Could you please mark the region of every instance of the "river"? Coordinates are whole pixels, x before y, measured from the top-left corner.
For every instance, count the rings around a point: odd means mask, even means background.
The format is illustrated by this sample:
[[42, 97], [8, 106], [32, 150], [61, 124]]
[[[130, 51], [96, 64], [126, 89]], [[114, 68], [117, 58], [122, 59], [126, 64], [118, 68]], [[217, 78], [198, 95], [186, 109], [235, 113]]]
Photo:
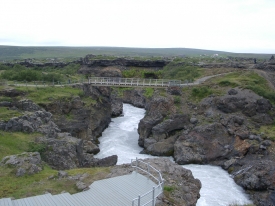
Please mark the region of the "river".
[[[103, 132], [102, 137], [99, 138], [100, 144], [99, 143], [100, 151], [95, 157], [100, 158], [106, 157], [114, 154], [118, 155], [118, 160], [117, 164], [130, 163], [131, 159], [140, 158], [140, 159], [151, 158], [151, 155], [139, 154], [142, 148], [138, 146], [138, 135], [137, 130], [139, 121], [144, 117], [145, 113], [144, 109], [134, 107], [128, 104], [123, 104], [123, 116], [111, 119], [112, 121], [107, 129]], [[200, 192], [201, 198], [197, 201], [197, 206], [227, 206], [230, 204], [237, 204], [242, 205], [251, 203], [248, 197], [240, 186], [236, 185], [232, 178], [228, 174], [228, 173], [219, 167], [207, 165], [184, 165], [183, 167], [191, 170], [195, 178], [199, 179], [202, 183], [202, 188]]]

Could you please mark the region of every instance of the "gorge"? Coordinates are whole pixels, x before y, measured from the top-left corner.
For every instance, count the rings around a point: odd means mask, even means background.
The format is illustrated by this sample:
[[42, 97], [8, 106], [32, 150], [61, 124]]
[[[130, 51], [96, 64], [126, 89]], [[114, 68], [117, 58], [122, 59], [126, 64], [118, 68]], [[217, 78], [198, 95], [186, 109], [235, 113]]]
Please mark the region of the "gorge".
[[[102, 137], [99, 138], [100, 144], [99, 143], [100, 151], [95, 157], [99, 158], [103, 158], [114, 154], [118, 155], [118, 164], [130, 163], [131, 159], [140, 158], [142, 159], [154, 157], [150, 155], [140, 154], [142, 148], [137, 145], [138, 139], [137, 127], [140, 119], [143, 118], [145, 112], [144, 109], [136, 108], [128, 104], [123, 104], [123, 116], [114, 118], [107, 129], [103, 132]], [[214, 166], [200, 165], [184, 165], [183, 167], [191, 170], [194, 176], [202, 182], [202, 187], [200, 192], [201, 196], [197, 203], [197, 206], [204, 206], [237, 204], [240, 205], [251, 203], [248, 198], [240, 187], [234, 183], [233, 179], [224, 171], [220, 168]], [[173, 161], [172, 156], [169, 160]]]
[[[59, 87], [31, 88], [22, 88], [11, 85], [5, 85], [1, 87], [0, 98], [1, 113], [11, 115], [6, 117], [0, 116], [0, 129], [4, 131], [2, 140], [11, 133], [22, 132], [28, 134], [39, 133], [34, 141], [38, 146], [34, 152], [40, 152], [43, 160], [52, 168], [58, 170], [116, 165], [114, 169], [123, 168], [122, 163], [126, 163], [137, 156], [142, 158], [156, 156], [160, 157], [154, 160], [153, 165], [162, 162], [172, 168], [176, 168], [177, 174], [169, 177], [168, 186], [173, 188], [176, 181], [187, 181], [188, 187], [179, 187], [169, 194], [171, 199], [166, 197], [167, 204], [173, 202], [173, 198], [178, 200], [183, 199], [193, 205], [199, 197], [198, 193], [200, 185], [187, 170], [180, 170], [177, 164], [169, 163], [160, 156], [173, 156], [176, 163], [180, 165], [213, 165], [221, 167], [233, 177], [234, 181], [246, 191], [255, 205], [263, 205], [274, 204], [275, 172], [274, 160], [275, 156], [273, 127], [274, 115], [274, 102], [273, 91], [270, 90], [273, 76], [269, 75], [268, 82], [258, 74], [260, 68], [260, 75], [272, 73], [273, 61], [252, 65], [251, 60], [231, 59], [226, 64], [212, 63], [203, 64], [187, 57], [186, 60], [170, 59], [166, 66], [149, 62], [141, 63], [137, 60], [125, 62], [121, 59], [115, 60], [82, 62], [78, 69], [79, 74], [109, 76], [118, 77], [127, 75], [162, 76], [168, 75], [183, 78], [191, 73], [196, 79], [201, 71], [205, 76], [225, 72], [231, 72], [225, 75], [216, 77], [197, 86], [181, 88], [171, 87], [166, 89], [156, 88], [132, 88], [96, 87], [88, 84]], [[120, 117], [123, 103], [127, 103], [143, 109], [132, 108], [128, 114], [125, 109], [124, 117]], [[23, 166], [17, 169], [18, 176], [41, 171], [42, 167], [38, 165], [34, 171], [23, 171]], [[8, 156], [2, 160], [2, 164], [10, 163], [10, 159], [15, 157]], [[62, 64], [55, 68], [56, 72], [62, 72]], [[28, 71], [34, 66], [34, 70], [41, 69], [30, 63]], [[118, 134], [118, 140], [113, 140], [114, 134]], [[132, 68], [127, 63], [134, 63], [136, 67]], [[246, 199], [238, 204], [248, 203]], [[151, 66], [154, 68], [143, 68], [143, 66]], [[126, 139], [133, 136], [136, 140]], [[219, 175], [212, 175], [223, 177], [219, 170]], [[186, 179], [179, 178], [182, 174]], [[212, 167], [214, 173], [217, 171]]]

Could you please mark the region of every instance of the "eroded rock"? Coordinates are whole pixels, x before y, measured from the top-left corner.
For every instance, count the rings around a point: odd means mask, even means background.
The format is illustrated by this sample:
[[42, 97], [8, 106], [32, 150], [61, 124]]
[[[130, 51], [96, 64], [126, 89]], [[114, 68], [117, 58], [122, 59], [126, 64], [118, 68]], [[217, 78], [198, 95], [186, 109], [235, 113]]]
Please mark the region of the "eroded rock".
[[0, 165], [4, 165], [6, 166], [13, 167], [16, 169], [15, 174], [16, 172], [16, 176], [24, 176], [25, 174], [30, 175], [40, 172], [43, 169], [42, 164], [41, 158], [39, 153], [37, 152], [25, 152], [18, 155], [13, 155], [4, 157], [1, 162]]

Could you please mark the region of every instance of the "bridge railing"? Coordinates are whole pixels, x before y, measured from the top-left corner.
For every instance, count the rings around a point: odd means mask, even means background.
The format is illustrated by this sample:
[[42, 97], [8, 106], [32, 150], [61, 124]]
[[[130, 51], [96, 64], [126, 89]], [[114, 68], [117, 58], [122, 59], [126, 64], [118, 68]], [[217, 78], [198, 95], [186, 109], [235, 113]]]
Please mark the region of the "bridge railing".
[[153, 86], [164, 87], [175, 86], [179, 86], [181, 85], [181, 81], [180, 80], [176, 80], [158, 79], [146, 79], [132, 78], [106, 77], [90, 77], [88, 82], [91, 84], [100, 85], [111, 85], [130, 86]]
[[[140, 195], [136, 198], [132, 200], [132, 206], [143, 206], [150, 205], [155, 206], [156, 200], [156, 199], [163, 191], [163, 187], [164, 181], [161, 174], [159, 170], [156, 169], [149, 164], [143, 161], [136, 158], [135, 160], [131, 160], [131, 166], [144, 172], [154, 179], [158, 184], [156, 185], [158, 186], [151, 188], [153, 189], [149, 191], [144, 194]], [[157, 176], [153, 174], [153, 172], [157, 174]]]

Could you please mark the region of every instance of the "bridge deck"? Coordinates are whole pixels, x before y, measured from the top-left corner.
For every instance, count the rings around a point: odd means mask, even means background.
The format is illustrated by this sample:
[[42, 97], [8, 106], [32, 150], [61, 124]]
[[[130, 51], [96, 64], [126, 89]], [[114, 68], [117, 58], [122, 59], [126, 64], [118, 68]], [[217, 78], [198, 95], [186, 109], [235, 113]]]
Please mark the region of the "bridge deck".
[[[69, 193], [65, 193], [56, 195], [47, 194], [30, 197], [14, 200], [7, 198], [0, 199], [0, 206], [131, 206], [133, 199], [153, 189], [152, 188], [158, 186], [148, 178], [136, 172], [130, 173], [132, 174], [97, 181], [90, 185], [90, 189], [89, 190], [71, 195]], [[141, 206], [152, 199], [152, 195], [150, 194], [146, 197], [141, 199]], [[160, 189], [156, 189], [157, 194], [161, 192]], [[147, 205], [153, 205], [151, 203]]]

